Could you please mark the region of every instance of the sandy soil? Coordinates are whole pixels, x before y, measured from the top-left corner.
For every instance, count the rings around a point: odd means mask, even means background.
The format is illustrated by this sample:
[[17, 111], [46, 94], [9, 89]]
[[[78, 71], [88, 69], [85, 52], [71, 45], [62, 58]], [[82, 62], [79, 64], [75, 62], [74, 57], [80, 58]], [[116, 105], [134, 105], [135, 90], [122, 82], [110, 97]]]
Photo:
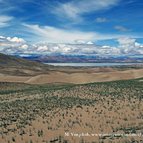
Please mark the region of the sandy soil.
[[117, 70], [102, 70], [102, 72], [99, 72], [99, 71], [95, 69], [91, 69], [89, 73], [89, 70], [83, 70], [79, 72], [77, 71], [72, 73], [56, 71], [52, 71], [48, 74], [42, 74], [34, 76], [12, 76], [1, 74], [0, 75], [0, 82], [19, 82], [33, 84], [37, 84], [54, 83], [70, 83], [79, 84], [95, 82], [111, 81], [118, 80], [129, 79], [133, 79], [143, 77], [143, 69], [137, 69], [121, 71]]
[[14, 76], [2, 74], [0, 74], [0, 82], [18, 82], [23, 83], [31, 78], [32, 77], [24, 76]]
[[39, 84], [46, 83], [58, 82], [71, 83], [79, 84], [86, 83], [95, 82], [110, 81], [114, 80], [131, 79], [141, 77], [143, 76], [143, 70], [137, 70], [139, 71], [134, 70], [130, 70], [128, 71], [121, 71], [111, 72], [105, 73], [107, 72], [99, 73], [76, 73], [70, 74], [59, 72], [55, 72], [48, 75], [40, 75], [33, 77], [26, 81], [26, 83], [36, 84], [39, 83]]

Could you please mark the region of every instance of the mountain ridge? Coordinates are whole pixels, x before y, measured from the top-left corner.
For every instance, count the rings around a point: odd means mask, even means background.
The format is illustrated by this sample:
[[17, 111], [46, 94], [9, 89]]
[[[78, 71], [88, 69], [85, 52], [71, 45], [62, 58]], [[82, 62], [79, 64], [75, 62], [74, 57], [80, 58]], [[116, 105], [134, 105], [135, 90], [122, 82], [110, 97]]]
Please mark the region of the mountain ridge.
[[63, 55], [59, 54], [47, 55], [33, 54], [35, 55], [23, 56], [25, 55], [21, 56], [17, 56], [20, 57], [24, 57], [22, 58], [34, 61], [37, 61], [43, 63], [119, 63], [117, 62], [135, 63], [133, 62], [142, 63], [143, 61], [143, 57], [126, 56], [107, 56], [91, 55]]

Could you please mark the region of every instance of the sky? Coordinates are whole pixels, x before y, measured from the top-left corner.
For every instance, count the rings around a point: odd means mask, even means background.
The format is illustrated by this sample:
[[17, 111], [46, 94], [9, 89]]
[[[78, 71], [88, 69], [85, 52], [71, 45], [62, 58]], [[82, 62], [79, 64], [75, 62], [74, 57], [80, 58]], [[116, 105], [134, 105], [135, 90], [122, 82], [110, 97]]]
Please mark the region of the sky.
[[143, 27], [142, 29], [143, 21], [143, 0], [22, 0], [18, 1], [14, 0], [0, 0], [0, 52], [8, 54], [32, 54], [36, 53], [45, 54], [57, 53], [68, 54], [77, 54], [120, 55], [143, 55]]

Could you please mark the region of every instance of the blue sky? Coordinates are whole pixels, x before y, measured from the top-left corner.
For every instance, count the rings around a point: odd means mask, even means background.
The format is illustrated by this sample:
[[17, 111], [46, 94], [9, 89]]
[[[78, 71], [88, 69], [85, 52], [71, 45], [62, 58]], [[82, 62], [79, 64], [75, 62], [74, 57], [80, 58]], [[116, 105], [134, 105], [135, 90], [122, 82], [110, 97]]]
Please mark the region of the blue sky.
[[[104, 49], [107, 47], [112, 49], [116, 49], [117, 54], [143, 54], [143, 31], [142, 27], [143, 23], [143, 1], [139, 0], [73, 0], [22, 0], [18, 1], [14, 0], [0, 0], [0, 45], [1, 51], [7, 52], [13, 50], [12, 52], [17, 52], [22, 50], [22, 52], [29, 52], [39, 47], [45, 46], [40, 52], [44, 51], [44, 49], [47, 53], [51, 51], [54, 52], [66, 51], [71, 52], [78, 51], [75, 50], [75, 46], [80, 44], [80, 49], [86, 45], [91, 48], [84, 50], [90, 53], [97, 53], [99, 49]], [[18, 49], [24, 45], [28, 48], [22, 49]], [[53, 46], [56, 49], [55, 46], [56, 44], [57, 50], [52, 51]], [[61, 47], [58, 45], [62, 43], [66, 45]], [[52, 48], [51, 44], [49, 47], [49, 43], [53, 43], [54, 43]], [[126, 48], [126, 51], [122, 50]], [[109, 54], [106, 51], [105, 54]]]

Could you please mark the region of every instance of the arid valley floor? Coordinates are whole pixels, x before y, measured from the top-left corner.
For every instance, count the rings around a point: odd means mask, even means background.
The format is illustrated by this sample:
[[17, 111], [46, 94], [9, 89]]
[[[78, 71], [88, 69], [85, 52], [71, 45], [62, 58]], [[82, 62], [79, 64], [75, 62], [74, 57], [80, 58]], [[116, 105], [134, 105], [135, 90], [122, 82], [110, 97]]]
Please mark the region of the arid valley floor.
[[42, 64], [12, 57], [8, 57], [1, 54], [0, 73], [0, 143], [143, 143], [143, 70], [142, 66], [138, 67], [114, 67], [92, 68], [54, 67], [46, 67]]

